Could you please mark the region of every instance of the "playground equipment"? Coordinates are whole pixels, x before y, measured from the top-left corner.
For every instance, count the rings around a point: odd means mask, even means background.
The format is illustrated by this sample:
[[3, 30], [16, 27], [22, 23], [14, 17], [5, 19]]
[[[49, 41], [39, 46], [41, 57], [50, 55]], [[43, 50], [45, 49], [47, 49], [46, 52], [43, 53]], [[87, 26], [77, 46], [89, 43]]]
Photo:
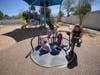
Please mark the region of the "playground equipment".
[[46, 21], [47, 24], [51, 30], [54, 30], [54, 26], [50, 21]]
[[22, 12], [20, 15], [20, 20], [23, 24], [21, 27], [21, 29], [23, 29], [27, 28], [28, 25], [25, 18], [24, 19]]
[[[59, 5], [61, 4], [63, 0], [23, 0], [31, 6], [33, 5], [37, 6], [40, 6], [44, 8], [43, 12], [44, 10], [44, 13], [41, 13], [40, 16], [41, 17], [40, 20], [41, 26], [45, 27], [46, 25], [46, 9], [48, 6]], [[54, 26], [51, 26], [51, 24], [48, 25], [52, 28], [54, 28]], [[50, 23], [50, 22], [49, 21], [49, 23]]]
[[[41, 56], [38, 54], [42, 53], [38, 50], [36, 50], [36, 46], [37, 48], [36, 44], [35, 46], [33, 45], [35, 37], [34, 36], [31, 40], [31, 44], [32, 50], [30, 53], [31, 58], [34, 62], [40, 66], [46, 67], [50, 67], [48, 68], [53, 67], [61, 67], [59, 68], [64, 67], [68, 66], [66, 65], [72, 62], [71, 61], [74, 59], [75, 55], [74, 53], [72, 54], [70, 46], [70, 32], [67, 32], [68, 37], [67, 38], [63, 38], [63, 40], [64, 40], [62, 45], [60, 46], [55, 45], [57, 44], [50, 43], [51, 51], [51, 52], [44, 54]], [[61, 50], [59, 52], [57, 48], [55, 51], [55, 48], [53, 47], [57, 47]]]
[[41, 13], [40, 17], [41, 16], [40, 22], [42, 27], [45, 27], [46, 23], [44, 15], [45, 17], [45, 15]]
[[[37, 46], [33, 46], [34, 41], [35, 37], [34, 36], [31, 40], [31, 44], [32, 50], [26, 57], [29, 55], [30, 55], [32, 60], [37, 64], [41, 66], [48, 67], [66, 67], [68, 62], [69, 64], [73, 59], [75, 55], [73, 53], [70, 48], [70, 33], [68, 32], [67, 34], [69, 38], [67, 39], [68, 38], [63, 38], [64, 40], [62, 45], [60, 46], [57, 45], [53, 43], [50, 43], [51, 51], [52, 52], [49, 52], [45, 54], [44, 54], [41, 56], [38, 55], [42, 52], [38, 50], [37, 51], [35, 47]], [[47, 23], [49, 25], [50, 29], [54, 29], [54, 25], [49, 21], [46, 19], [46, 9], [45, 11], [46, 7], [54, 5], [60, 5], [61, 4], [63, 0], [23, 0], [26, 2], [31, 6], [31, 5], [40, 6], [44, 8], [44, 14], [41, 14], [41, 22], [44, 27], [46, 24]], [[61, 49], [58, 51], [58, 49], [55, 50], [55, 48], [57, 48]]]

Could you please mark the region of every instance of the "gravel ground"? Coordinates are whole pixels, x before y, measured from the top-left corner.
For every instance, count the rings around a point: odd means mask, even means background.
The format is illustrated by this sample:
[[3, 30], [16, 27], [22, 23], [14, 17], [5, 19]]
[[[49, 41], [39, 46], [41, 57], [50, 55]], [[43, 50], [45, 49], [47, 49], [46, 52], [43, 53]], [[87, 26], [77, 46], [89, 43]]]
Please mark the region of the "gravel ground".
[[[78, 65], [75, 67], [71, 69], [67, 68], [69, 67], [61, 68], [47, 68], [41, 67], [37, 65], [33, 62], [32, 61], [29, 57], [26, 60], [25, 57], [31, 49], [30, 44], [30, 38], [25, 39], [17, 42], [17, 43], [14, 44], [9, 47], [1, 49], [0, 52], [0, 75], [100, 75], [100, 50], [99, 52], [100, 48], [100, 39], [99, 41], [100, 35], [96, 35], [92, 37], [87, 34], [89, 33], [85, 33], [83, 37], [83, 42], [81, 47], [79, 48], [75, 48], [75, 51], [77, 55], [78, 61]], [[64, 30], [69, 29], [65, 26], [62, 26], [60, 29]], [[21, 38], [23, 35], [23, 38], [25, 34], [21, 34]], [[29, 32], [27, 32], [27, 35], [29, 35]], [[0, 36], [5, 36], [1, 34]], [[98, 33], [100, 33], [99, 31]], [[5, 41], [6, 43], [6, 40]]]

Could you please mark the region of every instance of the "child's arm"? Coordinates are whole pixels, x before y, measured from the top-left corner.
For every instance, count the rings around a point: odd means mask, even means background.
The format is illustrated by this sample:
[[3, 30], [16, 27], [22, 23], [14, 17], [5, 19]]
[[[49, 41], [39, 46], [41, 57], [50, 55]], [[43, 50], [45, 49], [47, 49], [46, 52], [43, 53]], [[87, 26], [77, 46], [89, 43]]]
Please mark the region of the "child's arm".
[[73, 38], [72, 37], [74, 33], [75, 32], [71, 31], [71, 37], [69, 38]]
[[81, 39], [83, 34], [82, 35], [82, 32], [78, 38], [79, 39]]
[[80, 33], [80, 36], [75, 38], [80, 39], [81, 39], [83, 34], [84, 33]]
[[81, 31], [79, 39], [81, 39], [83, 35], [83, 27], [81, 27]]

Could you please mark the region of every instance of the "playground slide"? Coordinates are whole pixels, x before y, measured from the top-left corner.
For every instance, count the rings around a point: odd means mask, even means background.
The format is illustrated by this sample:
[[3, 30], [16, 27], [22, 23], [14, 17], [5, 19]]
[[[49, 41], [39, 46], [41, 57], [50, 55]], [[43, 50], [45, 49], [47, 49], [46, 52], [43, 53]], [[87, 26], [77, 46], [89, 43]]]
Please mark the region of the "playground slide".
[[54, 25], [50, 22], [48, 21], [46, 22], [49, 27], [49, 28], [53, 30], [54, 29]]
[[21, 29], [23, 29], [27, 28], [28, 25], [24, 17], [21, 17], [20, 20], [23, 24], [21, 27]]

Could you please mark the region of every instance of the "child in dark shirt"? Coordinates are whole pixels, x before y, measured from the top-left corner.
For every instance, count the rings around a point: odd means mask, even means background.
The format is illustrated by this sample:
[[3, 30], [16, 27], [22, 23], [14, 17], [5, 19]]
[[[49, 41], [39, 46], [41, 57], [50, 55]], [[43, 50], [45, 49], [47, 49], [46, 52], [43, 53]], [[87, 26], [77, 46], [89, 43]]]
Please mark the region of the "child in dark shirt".
[[81, 41], [82, 36], [82, 30], [81, 26], [77, 25], [76, 25], [72, 31], [72, 32], [71, 45], [71, 49], [73, 50], [75, 46], [76, 42], [78, 45], [79, 41], [80, 39]]

